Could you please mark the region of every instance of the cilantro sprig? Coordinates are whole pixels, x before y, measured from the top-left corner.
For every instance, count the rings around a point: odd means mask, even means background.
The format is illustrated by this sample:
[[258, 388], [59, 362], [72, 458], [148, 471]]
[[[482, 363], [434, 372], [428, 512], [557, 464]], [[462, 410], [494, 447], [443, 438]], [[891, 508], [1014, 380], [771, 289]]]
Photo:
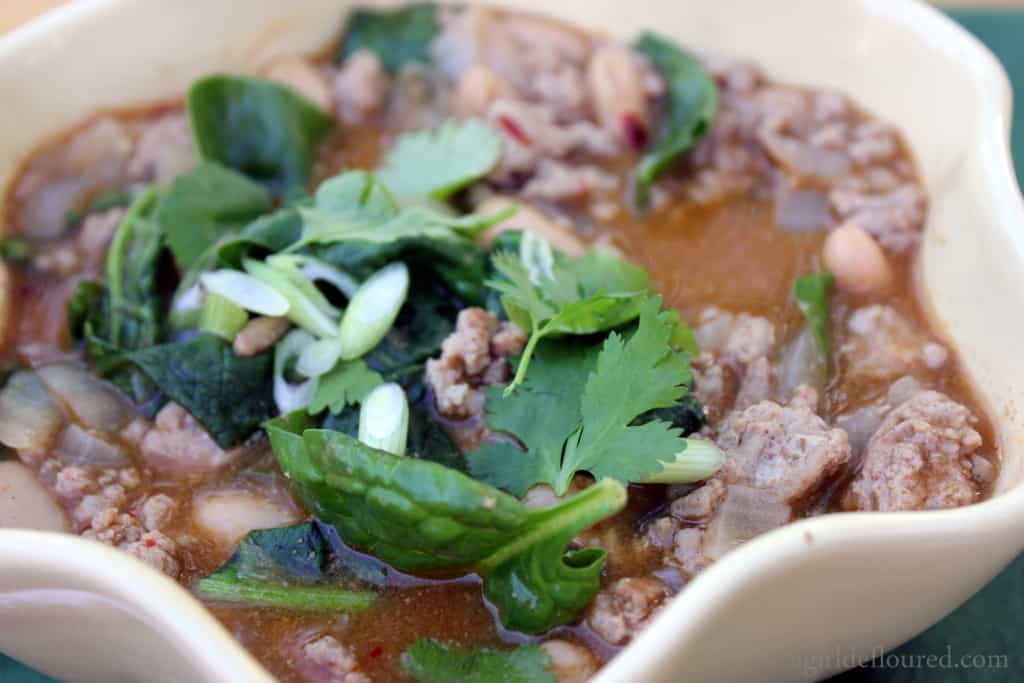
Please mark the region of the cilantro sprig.
[[513, 381], [504, 389], [507, 397], [523, 384], [538, 344], [544, 338], [556, 335], [587, 335], [614, 329], [635, 319], [648, 296], [650, 283], [649, 275], [643, 270], [608, 252], [592, 251], [580, 258], [573, 258], [554, 252], [547, 243], [527, 232], [523, 236], [520, 253], [500, 252], [493, 256], [493, 266], [502, 277], [491, 279], [487, 284], [500, 293], [503, 307], [511, 320], [530, 335]]
[[687, 445], [680, 429], [658, 419], [637, 424], [646, 412], [676, 405], [688, 392], [693, 379], [689, 353], [674, 347], [671, 340], [678, 338], [679, 317], [660, 310], [661, 298], [643, 298], [636, 303], [640, 322], [634, 332], [623, 334], [612, 332], [600, 347], [570, 342], [549, 342], [537, 348], [534, 369], [516, 394], [503, 397], [500, 389], [490, 389], [487, 404], [487, 421], [490, 428], [512, 434], [525, 446], [525, 452], [509, 442], [487, 443], [468, 456], [472, 474], [479, 479], [520, 496], [535, 484], [550, 484], [559, 496], [565, 494], [575, 473], [585, 471], [598, 478], [609, 477], [623, 482], [640, 481], [662, 470], [665, 462], [674, 462]]

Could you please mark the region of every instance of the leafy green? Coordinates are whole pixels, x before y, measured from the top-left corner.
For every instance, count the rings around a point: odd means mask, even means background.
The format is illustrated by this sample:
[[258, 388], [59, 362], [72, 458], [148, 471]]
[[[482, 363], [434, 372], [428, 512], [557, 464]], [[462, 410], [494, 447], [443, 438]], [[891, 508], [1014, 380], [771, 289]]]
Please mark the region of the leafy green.
[[187, 105], [195, 141], [201, 158], [230, 167], [266, 184], [278, 194], [284, 194], [296, 186], [303, 187], [308, 183], [317, 144], [333, 123], [332, 117], [292, 90], [275, 82], [259, 78], [223, 75], [214, 75], [203, 78], [193, 84], [187, 96]]
[[317, 390], [307, 408], [310, 415], [316, 415], [328, 409], [333, 413], [341, 413], [347, 404], [360, 403], [369, 392], [385, 382], [380, 374], [369, 369], [363, 359], [342, 364], [320, 378]]
[[246, 536], [230, 559], [213, 574], [197, 582], [195, 590], [200, 597], [205, 599], [308, 611], [355, 611], [369, 608], [377, 598], [373, 592], [351, 590], [342, 584], [353, 584], [352, 577], [341, 566], [319, 524], [313, 521], [295, 526], [253, 531]]
[[548, 669], [551, 663], [549, 655], [538, 645], [524, 645], [511, 650], [473, 649], [452, 645], [447, 645], [431, 639], [421, 638], [413, 643], [403, 655], [403, 664], [407, 674], [420, 683], [556, 683], [557, 676]]
[[237, 269], [241, 268], [243, 260], [254, 255], [258, 251], [261, 255], [282, 251], [301, 238], [302, 220], [296, 208], [283, 208], [255, 220], [247, 225], [239, 232], [221, 241], [217, 247], [217, 258], [220, 263]]
[[0, 239], [0, 259], [10, 264], [17, 266], [25, 265], [31, 261], [33, 249], [29, 242], [23, 238], [17, 235], [9, 235]]
[[624, 488], [613, 480], [604, 480], [559, 505], [542, 510], [532, 510], [505, 493], [436, 463], [379, 452], [340, 432], [304, 428], [308, 423], [295, 414], [269, 422], [268, 428], [274, 453], [301, 500], [318, 518], [336, 526], [345, 541], [404, 571], [437, 568], [477, 573], [483, 578], [485, 595], [497, 607], [505, 627], [528, 632], [541, 632], [574, 619], [598, 590], [605, 554], [601, 549], [566, 550], [567, 545], [581, 531], [622, 509], [626, 498]]
[[272, 197], [266, 189], [239, 173], [212, 162], [203, 162], [193, 170], [177, 176], [160, 200], [156, 213], [156, 219], [179, 268], [183, 271], [195, 264], [209, 248], [223, 238], [272, 208]]
[[115, 208], [127, 207], [133, 202], [133, 195], [129, 190], [117, 189], [98, 196], [89, 205], [85, 210], [75, 208], [69, 209], [65, 216], [65, 221], [69, 228], [76, 227], [83, 223], [85, 219], [94, 214], [102, 213]]
[[817, 346], [826, 364], [826, 373], [831, 351], [830, 326], [829, 294], [834, 278], [830, 272], [823, 271], [798, 277], [794, 282], [793, 295], [798, 307], [809, 325]]
[[[508, 395], [523, 382], [537, 344], [544, 338], [553, 335], [587, 335], [615, 328], [636, 318], [649, 290], [650, 282], [647, 272], [609, 253], [593, 251], [578, 259], [551, 253], [548, 246], [548, 257], [540, 256], [531, 270], [529, 249], [522, 249], [519, 257], [506, 251], [495, 253], [491, 261], [501, 277], [493, 278], [486, 283], [501, 294], [502, 304], [510, 319], [530, 335], [515, 377], [505, 390]], [[523, 246], [536, 240], [523, 240]]]
[[[537, 367], [517, 393], [503, 398], [499, 389], [491, 388], [486, 406], [489, 427], [512, 434], [527, 448], [525, 453], [511, 443], [486, 443], [468, 457], [471, 471], [478, 479], [521, 495], [538, 482], [549, 484], [563, 496], [576, 472], [587, 471], [599, 478], [608, 477], [624, 482], [637, 481], [662, 469], [662, 462], [671, 461], [685, 446], [679, 429], [664, 421], [650, 418], [649, 411], [673, 407], [684, 398], [692, 381], [689, 354], [671, 348], [672, 319], [658, 314], [659, 299], [646, 299], [641, 308], [639, 325], [629, 338], [614, 332], [604, 341], [598, 353], [556, 343], [537, 350]], [[644, 414], [647, 421], [636, 420]]]
[[669, 165], [707, 133], [718, 109], [718, 93], [716, 84], [697, 59], [682, 50], [669, 40], [651, 33], [644, 33], [634, 44], [634, 49], [649, 58], [667, 85], [666, 112], [653, 147], [640, 161], [635, 173], [635, 193], [637, 204], [642, 207], [648, 204], [651, 184]]
[[150, 347], [131, 353], [128, 359], [141, 369], [169, 399], [179, 404], [203, 426], [220, 446], [226, 448], [233, 446], [252, 433], [275, 412], [272, 394], [272, 354], [266, 353], [251, 357], [238, 357], [224, 340], [209, 334], [202, 334], [189, 340]]
[[68, 310], [69, 326], [74, 339], [84, 339], [89, 356], [99, 372], [140, 403], [152, 397], [152, 385], [125, 359], [130, 352], [157, 344], [164, 335], [160, 319], [160, 304], [157, 282], [158, 263], [162, 245], [162, 237], [158, 223], [153, 218], [157, 197], [155, 189], [139, 195], [124, 216], [107, 253], [105, 287], [94, 283], [80, 285], [70, 300]]
[[[425, 361], [429, 358], [439, 354], [441, 345], [454, 329], [454, 321], [460, 308], [459, 304], [437, 292], [424, 288], [418, 288], [411, 293], [392, 328], [384, 338], [365, 358], [367, 365], [373, 370], [381, 374], [386, 381], [396, 381], [406, 387], [409, 383], [405, 378], [414, 378], [417, 383], [422, 377]], [[418, 402], [418, 397], [410, 396], [410, 403]]]
[[377, 173], [377, 179], [398, 197], [415, 196], [444, 200], [454, 193], [488, 174], [499, 161], [502, 150], [501, 138], [489, 124], [479, 119], [449, 120], [435, 131], [423, 130], [405, 134], [399, 137], [397, 143], [386, 155], [382, 167]]
[[413, 3], [394, 9], [377, 10], [373, 9], [354, 9], [348, 17], [341, 49], [337, 57], [339, 63], [359, 50], [368, 50], [377, 54], [386, 70], [396, 73], [402, 65], [408, 62], [426, 63], [430, 61], [430, 46], [440, 29], [434, 3]]

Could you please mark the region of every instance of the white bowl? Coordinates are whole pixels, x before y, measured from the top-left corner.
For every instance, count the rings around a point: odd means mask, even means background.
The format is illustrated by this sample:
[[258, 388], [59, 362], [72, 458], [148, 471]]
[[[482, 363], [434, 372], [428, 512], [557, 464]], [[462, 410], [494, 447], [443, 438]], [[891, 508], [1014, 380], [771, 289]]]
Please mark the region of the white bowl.
[[[1024, 419], [1016, 399], [1024, 385], [1019, 339], [1024, 335], [1024, 206], [1013, 176], [1008, 148], [1010, 93], [1005, 73], [984, 46], [938, 12], [913, 0], [715, 0], [560, 0], [524, 0], [514, 5], [541, 10], [624, 37], [650, 27], [695, 47], [751, 57], [775, 79], [840, 89], [900, 128], [910, 142], [932, 201], [920, 272], [934, 317], [957, 349], [996, 425], [1003, 466], [994, 498], [966, 508], [941, 512], [832, 514], [787, 526], [736, 549], [689, 584], [643, 635], [606, 668], [595, 681], [790, 681], [819, 679], [903, 642], [941, 618], [981, 587], [1024, 548]], [[76, 2], [0, 40], [0, 96], [5, 116], [0, 138], [0, 187], [35, 144], [97, 110], [181, 94], [193, 79], [212, 70], [249, 70], [280, 54], [315, 52], [337, 37], [346, 0], [176, 0], [88, 0]], [[122, 553], [71, 536], [0, 530], [0, 649], [62, 679], [75, 680], [258, 682], [272, 679], [195, 600], [173, 582]]]

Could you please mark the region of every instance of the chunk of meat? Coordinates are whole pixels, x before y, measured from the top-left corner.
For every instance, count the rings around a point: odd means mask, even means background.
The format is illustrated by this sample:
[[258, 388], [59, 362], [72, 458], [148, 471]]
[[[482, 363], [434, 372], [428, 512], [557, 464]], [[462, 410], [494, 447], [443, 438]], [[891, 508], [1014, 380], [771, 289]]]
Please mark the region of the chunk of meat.
[[252, 530], [282, 527], [298, 521], [302, 515], [291, 502], [271, 491], [263, 491], [238, 488], [216, 491], [203, 491], [197, 494], [193, 502], [193, 521], [197, 528], [225, 549], [232, 548]]
[[512, 323], [500, 321], [482, 308], [467, 308], [459, 313], [454, 332], [443, 342], [441, 358], [428, 360], [426, 367], [426, 380], [433, 390], [437, 408], [442, 415], [452, 419], [463, 420], [479, 415], [483, 408], [485, 397], [483, 389], [486, 385], [503, 382], [511, 376], [507, 357], [521, 353], [525, 342], [525, 335]]
[[979, 482], [975, 478], [972, 457], [982, 445], [982, 437], [972, 426], [977, 420], [966, 407], [935, 391], [924, 391], [918, 393], [890, 412], [867, 444], [861, 470], [851, 484], [842, 502], [847, 509], [890, 511], [949, 508], [965, 505], [977, 501], [980, 494]]
[[584, 646], [561, 639], [552, 639], [542, 643], [540, 647], [547, 653], [550, 659], [549, 670], [557, 676], [557, 683], [584, 683], [597, 672], [600, 666], [599, 662], [591, 651]]
[[340, 118], [350, 124], [364, 123], [383, 110], [386, 105], [390, 81], [378, 56], [369, 50], [361, 50], [354, 53], [347, 58], [335, 77], [333, 85], [335, 105]]
[[671, 516], [680, 521], [692, 523], [707, 522], [723, 500], [726, 486], [720, 478], [714, 478], [692, 492], [673, 501], [670, 507]]
[[125, 208], [114, 208], [107, 211], [89, 215], [82, 224], [76, 241], [80, 251], [84, 255], [91, 267], [98, 272], [106, 257], [107, 249], [115, 234], [126, 212]]
[[154, 426], [141, 439], [140, 448], [141, 454], [149, 465], [160, 471], [185, 475], [202, 474], [219, 469], [237, 457], [242, 449], [238, 448], [227, 451], [221, 449], [200, 424], [179, 405], [172, 402], [164, 406], [157, 415]]
[[149, 531], [158, 531], [167, 527], [173, 518], [177, 510], [177, 502], [166, 494], [160, 493], [147, 498], [142, 506], [140, 515], [143, 526]]
[[127, 168], [128, 174], [134, 181], [168, 183], [176, 176], [193, 168], [199, 159], [193, 140], [190, 123], [186, 114], [175, 111], [144, 125]]
[[947, 353], [943, 347], [929, 339], [913, 327], [910, 322], [889, 305], [875, 304], [854, 310], [847, 321], [848, 338], [839, 349], [847, 378], [855, 379], [860, 378], [875, 381], [884, 381], [908, 374], [919, 368], [936, 369], [946, 362]]
[[301, 671], [312, 681], [319, 683], [370, 683], [370, 678], [358, 670], [358, 661], [351, 651], [331, 635], [324, 635], [302, 646], [300, 660], [296, 663]]
[[714, 424], [732, 409], [741, 409], [773, 397], [776, 389], [776, 368], [768, 357], [773, 351], [776, 339], [774, 326], [768, 319], [744, 313], [731, 313], [711, 306], [703, 310], [694, 333], [702, 352], [693, 364], [695, 377], [695, 391], [705, 409], [710, 424]]
[[625, 645], [644, 628], [671, 594], [669, 587], [661, 580], [654, 576], [622, 578], [616, 581], [607, 588], [598, 593], [593, 602], [586, 620], [591, 629], [604, 640], [613, 645]]
[[784, 501], [791, 503], [799, 502], [817, 492], [841, 470], [850, 458], [850, 448], [845, 431], [829, 427], [812, 409], [810, 401], [817, 401], [816, 391], [804, 388], [786, 407], [770, 401], [763, 401], [743, 410], [732, 413], [721, 423], [716, 443], [727, 455], [720, 477], [728, 483], [772, 490]]

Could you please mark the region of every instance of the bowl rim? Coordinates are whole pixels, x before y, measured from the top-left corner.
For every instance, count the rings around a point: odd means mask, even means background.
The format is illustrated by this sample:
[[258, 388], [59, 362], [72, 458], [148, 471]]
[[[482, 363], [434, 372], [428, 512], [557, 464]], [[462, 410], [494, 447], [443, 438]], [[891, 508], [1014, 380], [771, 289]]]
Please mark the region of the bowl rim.
[[[667, 655], [673, 642], [681, 642], [701, 630], [716, 611], [716, 605], [754, 572], [781, 571], [800, 562], [810, 534], [825, 548], [866, 538], [897, 541], [905, 537], [938, 540], [949, 535], [951, 528], [981, 531], [1018, 539], [1016, 550], [1024, 549], [1024, 484], [1023, 480], [987, 499], [968, 506], [946, 510], [878, 513], [840, 512], [800, 520], [757, 537], [725, 555], [690, 581], [642, 634], [603, 668], [592, 683], [632, 680], [638, 670], [648, 670]], [[61, 574], [121, 602], [143, 617], [181, 652], [188, 652], [212, 681], [274, 681], [271, 675], [187, 589], [141, 561], [111, 547], [70, 534], [0, 528], [0, 578], [6, 570], [27, 571], [36, 566], [59, 567]], [[954, 20], [922, 0], [840, 0], [863, 6], [865, 11], [909, 24], [970, 48], [966, 65], [983, 87], [978, 107], [981, 114], [975, 136], [999, 225], [1024, 225], [1024, 200], [1016, 178], [1010, 147], [1012, 101], [1010, 81], [1004, 68], [988, 47]], [[78, 0], [55, 8], [0, 37], [0, 60], [6, 60], [42, 37], [95, 13], [111, 10], [127, 0]], [[1019, 261], [1024, 262], [1024, 229], [1008, 234]]]

